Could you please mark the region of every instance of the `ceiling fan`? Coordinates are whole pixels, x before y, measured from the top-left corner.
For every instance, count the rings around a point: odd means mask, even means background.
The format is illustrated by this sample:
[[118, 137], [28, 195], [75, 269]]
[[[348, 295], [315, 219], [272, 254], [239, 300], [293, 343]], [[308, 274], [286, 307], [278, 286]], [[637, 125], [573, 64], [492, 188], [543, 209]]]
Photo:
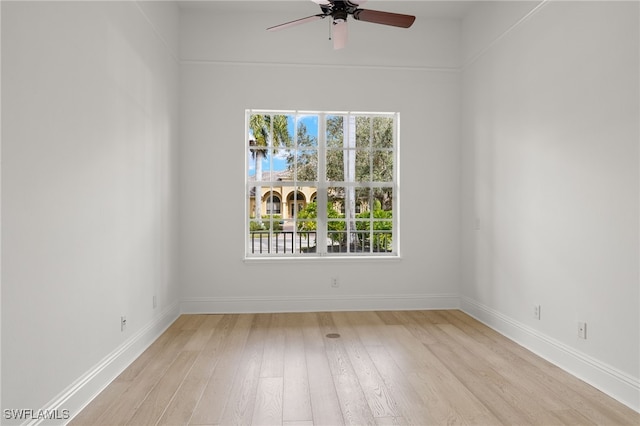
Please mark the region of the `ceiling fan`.
[[362, 21], [404, 28], [409, 28], [415, 20], [415, 16], [374, 10], [358, 8], [367, 0], [310, 0], [320, 6], [322, 13], [288, 22], [267, 28], [267, 31], [274, 31], [288, 28], [305, 23], [330, 17], [332, 18], [331, 33], [334, 49], [340, 49], [346, 46], [348, 36], [347, 25], [347, 18], [350, 14], [354, 19]]

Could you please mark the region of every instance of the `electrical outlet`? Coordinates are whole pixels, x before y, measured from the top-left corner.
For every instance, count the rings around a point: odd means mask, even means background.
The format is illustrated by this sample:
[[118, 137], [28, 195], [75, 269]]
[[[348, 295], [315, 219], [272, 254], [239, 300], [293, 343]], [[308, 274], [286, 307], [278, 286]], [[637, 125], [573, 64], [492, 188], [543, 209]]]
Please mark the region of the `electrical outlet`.
[[586, 322], [579, 322], [578, 325], [578, 337], [582, 339], [586, 339], [587, 337], [587, 326]]
[[336, 288], [340, 287], [339, 286], [339, 281], [337, 277], [332, 277], [331, 280], [331, 287]]
[[534, 319], [540, 320], [541, 318], [541, 306], [539, 305], [534, 305], [533, 311], [533, 315]]
[[126, 328], [127, 321], [126, 316], [121, 316], [121, 331], [124, 331]]

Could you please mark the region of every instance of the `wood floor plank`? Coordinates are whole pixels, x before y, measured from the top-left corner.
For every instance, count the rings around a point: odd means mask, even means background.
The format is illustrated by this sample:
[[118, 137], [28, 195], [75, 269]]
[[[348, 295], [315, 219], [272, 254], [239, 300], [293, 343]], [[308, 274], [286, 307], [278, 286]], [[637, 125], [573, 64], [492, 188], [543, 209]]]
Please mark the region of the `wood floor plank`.
[[442, 362], [455, 374], [456, 378], [468, 388], [473, 395], [481, 401], [483, 405], [489, 408], [491, 412], [501, 423], [508, 424], [530, 424], [527, 415], [522, 412], [522, 407], [514, 406], [509, 402], [510, 396], [500, 391], [499, 382], [499, 377], [492, 371], [487, 371], [482, 368], [470, 366], [466, 363], [464, 359], [445, 345], [439, 343], [431, 346], [430, 348], [439, 359]]
[[189, 423], [189, 424], [202, 425], [219, 424], [222, 413], [227, 403], [229, 395], [229, 389], [234, 378], [238, 367], [237, 359], [242, 352], [249, 334], [254, 315], [239, 315], [228, 338], [223, 343], [219, 354], [215, 368], [200, 398]]
[[255, 405], [253, 411], [252, 425], [261, 426], [270, 426], [282, 424], [283, 420], [283, 377], [261, 377], [259, 379], [256, 394]]
[[193, 351], [182, 351], [168, 368], [163, 376], [145, 398], [132, 417], [127, 423], [130, 425], [155, 425], [164, 413], [169, 403], [182, 383], [187, 373], [193, 365], [198, 353]]
[[119, 425], [127, 423], [144, 400], [156, 385], [179, 354], [180, 350], [193, 335], [193, 330], [179, 331], [176, 335], [172, 330], [170, 333], [172, 337], [158, 354], [149, 361], [136, 377], [135, 380], [129, 381], [129, 386], [124, 393], [114, 400], [100, 417], [95, 420], [95, 425]]
[[263, 360], [260, 375], [261, 378], [272, 377], [278, 377], [282, 378], [284, 373], [285, 341], [285, 321], [289, 314], [280, 313], [272, 314], [270, 325], [268, 329], [266, 338], [268, 343], [264, 348]]
[[[188, 424], [198, 403], [201, 399], [205, 388], [219, 360], [222, 349], [238, 319], [238, 315], [224, 315], [218, 317], [209, 340], [201, 351], [192, 368], [187, 374], [185, 379], [159, 421], [158, 425], [183, 425]], [[209, 321], [205, 321], [200, 328], [208, 329], [214, 324]]]
[[246, 343], [237, 362], [238, 364], [237, 371], [231, 386], [228, 390], [228, 400], [219, 423], [226, 425], [237, 424], [243, 425], [251, 423], [262, 361], [268, 326], [271, 318], [271, 314], [255, 314], [249, 332]]
[[[438, 424], [498, 424], [499, 420], [487, 408], [464, 384], [460, 382], [450, 369], [437, 358], [431, 351], [427, 350], [420, 353], [423, 363], [419, 369], [406, 372], [407, 378], [414, 388], [422, 397], [427, 407], [438, 420]], [[420, 321], [413, 321], [412, 312], [399, 312], [396, 316], [402, 320], [429, 329], [438, 326], [431, 322], [427, 324]], [[426, 345], [420, 337], [424, 337], [422, 331], [416, 326], [407, 327], [409, 332]], [[432, 330], [428, 335], [427, 341], [433, 342], [435, 336]]]
[[334, 322], [343, 338], [344, 346], [352, 366], [369, 407], [374, 417], [385, 417], [394, 418], [400, 416], [399, 410], [396, 403], [377, 370], [373, 362], [369, 356], [357, 330], [351, 323], [348, 318], [354, 318], [345, 313], [333, 313]]
[[381, 336], [380, 331], [380, 327], [384, 325], [380, 317], [373, 312], [344, 312], [344, 314], [351, 325], [359, 337], [363, 345], [381, 345], [385, 343]]
[[115, 381], [122, 382], [129, 382], [136, 379], [139, 375], [153, 359], [166, 350], [167, 345], [171, 343], [182, 331], [172, 326], [171, 326], [155, 341], [115, 379]]
[[401, 417], [379, 417], [375, 419], [376, 421], [376, 425], [379, 426], [400, 426], [407, 425], [406, 421]]
[[312, 415], [307, 362], [305, 350], [303, 330], [300, 326], [304, 319], [304, 314], [287, 314], [284, 324], [285, 345], [283, 377], [284, 392], [283, 403], [283, 421], [287, 422], [296, 421], [312, 421]]
[[[389, 336], [389, 339], [394, 338], [397, 342], [398, 347], [390, 348], [389, 352], [393, 356], [398, 353], [402, 355], [400, 367], [407, 373], [415, 371], [428, 371], [433, 355], [466, 387], [503, 423], [516, 424], [527, 424], [527, 416], [520, 411], [520, 407], [510, 405], [507, 400], [511, 396], [502, 394], [495, 382], [501, 382], [501, 377], [494, 371], [474, 364], [464, 357], [467, 353], [460, 354], [453, 350], [445, 344], [441, 343], [430, 344], [428, 349], [410, 334], [410, 330], [396, 325], [387, 327], [394, 327], [394, 336]], [[386, 323], [391, 324], [402, 324], [404, 321], [402, 312], [389, 312], [384, 314]], [[433, 324], [443, 323], [434, 315], [430, 315]], [[439, 331], [437, 338], [442, 338], [443, 332]], [[492, 406], [496, 407], [494, 412]]]
[[[535, 377], [524, 373], [529, 366], [528, 362], [512, 360], [508, 362], [493, 351], [490, 347], [480, 344], [453, 324], [442, 324], [437, 326], [444, 331], [450, 339], [452, 347], [465, 348], [476, 360], [481, 359], [486, 365], [499, 373], [505, 379], [511, 393], [523, 399], [528, 400], [531, 393], [539, 394], [538, 401], [528, 404], [531, 409], [537, 409], [543, 411], [533, 416], [550, 422], [559, 420], [553, 417], [547, 419], [543, 418], [549, 410], [554, 411], [563, 409], [562, 403], [553, 395], [552, 390], [544, 384], [537, 381]], [[473, 347], [473, 350], [467, 349]]]
[[70, 421], [69, 426], [91, 425], [96, 424], [98, 418], [100, 418], [114, 401], [118, 399], [126, 390], [130, 383], [123, 381], [118, 382], [113, 382], [94, 399], [76, 416]]
[[437, 420], [427, 408], [420, 396], [406, 378], [405, 374], [398, 366], [393, 358], [387, 350], [387, 345], [383, 346], [368, 346], [367, 350], [378, 371], [392, 395], [402, 413], [402, 417], [409, 424], [418, 425], [433, 424], [437, 424]]
[[186, 320], [182, 324], [180, 328], [182, 330], [198, 330], [207, 317], [206, 315], [189, 315], [191, 316], [186, 316]]
[[563, 425], [576, 426], [588, 426], [597, 424], [591, 419], [575, 410], [571, 409], [563, 409], [555, 412], [556, 417], [561, 421]]
[[[191, 328], [195, 330], [194, 334], [182, 350], [187, 351], [201, 351], [206, 343], [208, 342], [215, 328], [224, 316], [220, 315], [201, 315], [202, 321], [189, 325]], [[192, 328], [194, 324], [198, 324], [196, 328]]]
[[468, 335], [479, 341], [489, 340], [488, 346], [494, 349], [507, 361], [517, 363], [524, 361], [520, 366], [530, 377], [535, 378], [538, 382], [547, 384], [545, 395], [550, 396], [565, 406], [583, 414], [597, 423], [602, 424], [640, 424], [640, 414], [617, 402], [612, 404], [612, 399], [605, 394], [540, 357], [527, 350], [522, 346], [515, 344], [504, 336], [460, 311], [445, 311], [440, 314], [459, 327], [464, 329]]
[[[358, 424], [395, 425], [457, 424], [480, 425], [510, 424], [561, 425], [640, 425], [640, 414], [623, 405], [460, 311], [440, 310], [436, 311], [399, 311], [200, 315], [182, 315], [137, 359], [69, 423], [74, 426], [137, 424], [179, 425], [276, 424], [291, 426]], [[339, 333], [339, 338], [326, 337], [331, 333]]]
[[305, 316], [303, 324], [303, 333], [305, 345], [305, 350], [313, 421], [314, 425], [326, 425], [328, 426], [345, 424], [342, 414], [325, 349], [324, 343], [325, 339], [321, 333], [317, 316], [313, 313]]
[[318, 316], [322, 333], [325, 337], [325, 348], [344, 420], [346, 424], [357, 425], [369, 425], [376, 424], [357, 376], [352, 365], [345, 346], [345, 340], [354, 339], [354, 335], [344, 330], [345, 335], [338, 338], [328, 338], [327, 336], [335, 333], [340, 334], [340, 329], [335, 323], [331, 313], [320, 313]]

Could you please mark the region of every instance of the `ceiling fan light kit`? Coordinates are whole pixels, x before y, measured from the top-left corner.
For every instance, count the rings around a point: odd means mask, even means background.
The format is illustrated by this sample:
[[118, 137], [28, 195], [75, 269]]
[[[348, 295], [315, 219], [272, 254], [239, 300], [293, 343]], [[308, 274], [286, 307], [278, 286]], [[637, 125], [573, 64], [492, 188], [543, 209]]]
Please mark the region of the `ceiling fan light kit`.
[[415, 22], [415, 16], [374, 10], [358, 8], [367, 0], [311, 0], [320, 6], [322, 13], [288, 22], [267, 28], [267, 31], [274, 31], [288, 28], [309, 22], [319, 20], [328, 17], [332, 17], [332, 31], [331, 31], [334, 49], [341, 49], [345, 47], [348, 40], [347, 19], [350, 14], [355, 20], [403, 28], [408, 28]]

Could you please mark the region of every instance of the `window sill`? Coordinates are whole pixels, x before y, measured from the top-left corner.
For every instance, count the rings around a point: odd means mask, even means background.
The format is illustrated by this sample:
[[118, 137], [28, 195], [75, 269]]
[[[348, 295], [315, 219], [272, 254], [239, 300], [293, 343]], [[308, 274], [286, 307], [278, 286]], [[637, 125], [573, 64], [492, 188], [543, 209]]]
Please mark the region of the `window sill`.
[[326, 255], [322, 256], [282, 256], [248, 257], [243, 257], [243, 262], [249, 264], [280, 263], [307, 263], [305, 262], [314, 263], [318, 262], [325, 263], [356, 263], [363, 262], [367, 263], [374, 262], [398, 262], [402, 260], [401, 255], [375, 256], [369, 256], [365, 255], [359, 256], [337, 256]]

